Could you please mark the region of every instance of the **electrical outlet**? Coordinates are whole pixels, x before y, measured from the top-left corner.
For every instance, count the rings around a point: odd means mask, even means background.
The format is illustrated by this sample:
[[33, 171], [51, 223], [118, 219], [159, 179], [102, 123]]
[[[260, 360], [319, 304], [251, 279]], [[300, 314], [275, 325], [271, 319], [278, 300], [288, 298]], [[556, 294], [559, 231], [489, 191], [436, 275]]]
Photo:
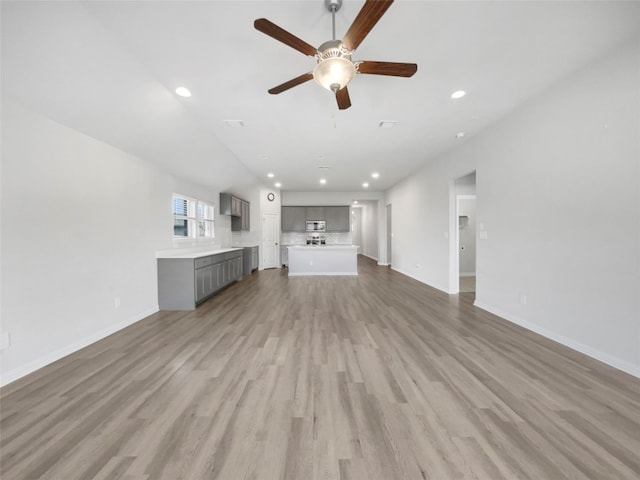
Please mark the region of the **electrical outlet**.
[[526, 305], [527, 303], [527, 298], [526, 294], [522, 293], [520, 295], [520, 304], [522, 305]]
[[114, 305], [117, 310], [120, 307], [121, 303], [121, 298], [120, 296], [116, 296], [114, 301]]
[[420, 269], [420, 264], [416, 264], [416, 269]]

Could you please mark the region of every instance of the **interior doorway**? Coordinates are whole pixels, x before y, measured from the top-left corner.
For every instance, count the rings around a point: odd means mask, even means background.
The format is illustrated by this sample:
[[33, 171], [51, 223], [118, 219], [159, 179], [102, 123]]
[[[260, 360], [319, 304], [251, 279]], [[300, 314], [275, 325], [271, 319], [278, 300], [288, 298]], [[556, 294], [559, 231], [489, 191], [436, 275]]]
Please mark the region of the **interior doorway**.
[[387, 265], [390, 266], [392, 265], [392, 239], [393, 235], [392, 230], [392, 206], [393, 205], [389, 204], [386, 206], [387, 210]]
[[458, 235], [458, 261], [459, 283], [459, 292], [476, 292], [476, 195], [457, 195], [457, 201]]
[[262, 237], [262, 255], [263, 259], [262, 263], [263, 269], [276, 268], [280, 266], [279, 257], [279, 230], [280, 220], [278, 214], [263, 214]]
[[476, 171], [450, 181], [450, 227], [448, 232], [450, 253], [449, 286], [449, 293], [453, 294], [471, 292], [476, 292], [477, 287], [476, 222]]

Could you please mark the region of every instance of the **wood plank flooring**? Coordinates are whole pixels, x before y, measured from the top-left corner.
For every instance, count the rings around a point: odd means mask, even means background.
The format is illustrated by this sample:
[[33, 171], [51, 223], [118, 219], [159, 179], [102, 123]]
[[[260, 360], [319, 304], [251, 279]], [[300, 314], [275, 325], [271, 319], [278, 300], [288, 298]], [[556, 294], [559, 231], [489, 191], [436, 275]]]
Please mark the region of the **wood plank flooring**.
[[285, 270], [263, 271], [246, 278], [192, 312], [161, 312], [1, 389], [0, 472], [1, 479], [127, 479], [317, 480], [582, 479], [640, 479], [640, 381], [471, 306], [473, 294], [449, 296], [360, 256], [360, 277], [288, 278]]

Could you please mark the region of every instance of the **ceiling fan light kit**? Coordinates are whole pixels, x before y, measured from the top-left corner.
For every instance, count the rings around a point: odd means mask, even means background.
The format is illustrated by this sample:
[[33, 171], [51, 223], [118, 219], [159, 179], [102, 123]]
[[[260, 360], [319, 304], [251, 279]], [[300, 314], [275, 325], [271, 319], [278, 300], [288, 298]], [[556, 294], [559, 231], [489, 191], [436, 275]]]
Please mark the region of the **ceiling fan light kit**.
[[351, 57], [353, 53], [393, 2], [393, 0], [367, 0], [341, 42], [335, 38], [335, 13], [341, 8], [342, 0], [325, 0], [325, 5], [332, 15], [333, 40], [325, 42], [317, 49], [285, 30], [264, 18], [258, 19], [254, 22], [254, 27], [263, 33], [306, 55], [316, 58], [317, 62], [313, 72], [305, 73], [269, 90], [269, 94], [277, 94], [313, 79], [324, 88], [334, 92], [339, 109], [343, 110], [349, 108], [351, 104], [347, 86], [357, 73], [405, 77], [411, 77], [417, 70], [417, 64], [390, 62], [368, 61], [353, 61]]
[[355, 75], [357, 70], [356, 66], [351, 59], [351, 52], [345, 49], [341, 41], [333, 40], [324, 43], [319, 47], [317, 56], [318, 62], [313, 72], [314, 80], [320, 85], [328, 90], [335, 92], [345, 87], [352, 80]]

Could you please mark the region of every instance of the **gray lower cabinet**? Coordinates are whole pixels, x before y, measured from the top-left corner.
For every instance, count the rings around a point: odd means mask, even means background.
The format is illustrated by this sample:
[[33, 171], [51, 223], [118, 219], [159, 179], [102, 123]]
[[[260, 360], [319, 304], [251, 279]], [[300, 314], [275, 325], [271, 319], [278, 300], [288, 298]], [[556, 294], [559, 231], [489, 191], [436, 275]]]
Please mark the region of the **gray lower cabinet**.
[[241, 279], [243, 272], [243, 254], [242, 249], [194, 259], [180, 258], [158, 259], [158, 293], [159, 309], [164, 310], [193, 310], [198, 305], [232, 282]]
[[252, 246], [250, 247], [244, 247], [243, 262], [243, 274], [248, 275], [250, 274], [259, 267], [259, 255], [258, 246]]

